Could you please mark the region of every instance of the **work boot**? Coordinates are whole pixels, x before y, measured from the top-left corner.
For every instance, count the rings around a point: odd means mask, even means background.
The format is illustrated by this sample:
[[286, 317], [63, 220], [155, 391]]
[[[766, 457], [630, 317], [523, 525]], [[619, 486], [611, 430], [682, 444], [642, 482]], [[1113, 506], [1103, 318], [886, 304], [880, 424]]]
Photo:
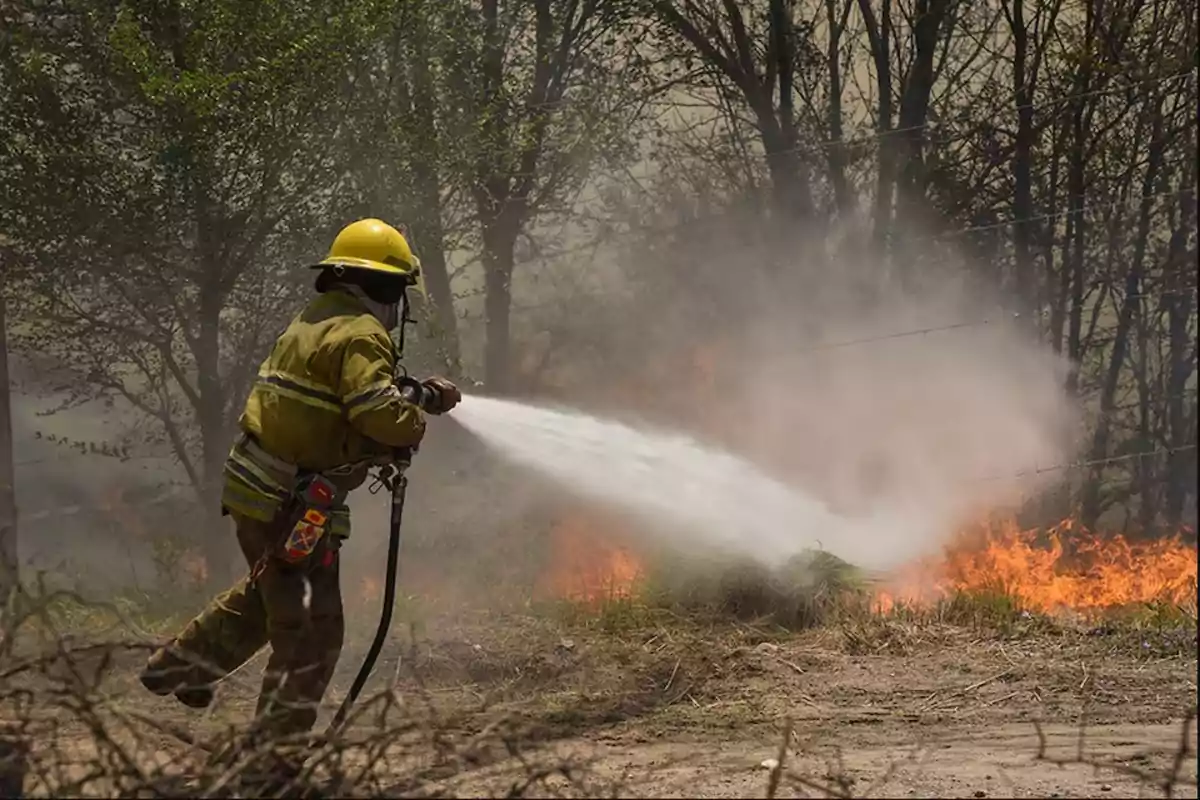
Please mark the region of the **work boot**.
[[195, 709], [206, 709], [213, 701], [215, 694], [212, 684], [204, 681], [200, 676], [205, 670], [200, 666], [181, 657], [168, 645], [155, 652], [148, 660], [138, 678], [146, 689], [159, 696], [174, 695], [177, 700], [187, 707]]

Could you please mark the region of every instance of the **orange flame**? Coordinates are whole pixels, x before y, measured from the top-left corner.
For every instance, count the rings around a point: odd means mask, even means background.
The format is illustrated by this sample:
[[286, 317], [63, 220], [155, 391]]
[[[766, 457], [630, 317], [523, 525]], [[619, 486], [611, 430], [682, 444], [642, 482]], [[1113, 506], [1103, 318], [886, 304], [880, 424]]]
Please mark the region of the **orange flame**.
[[593, 517], [582, 513], [575, 513], [563, 518], [551, 531], [551, 557], [549, 569], [542, 575], [535, 588], [535, 596], [561, 598], [592, 604], [608, 599], [631, 596], [642, 570], [640, 562], [628, 548], [615, 543], [605, 534], [613, 528], [599, 525]]
[[[925, 607], [961, 592], [1007, 594], [1027, 610], [1053, 614], [1067, 610], [1085, 614], [1141, 603], [1168, 603], [1197, 610], [1197, 548], [1181, 535], [1159, 540], [1131, 541], [1119, 535], [1106, 536], [1090, 533], [1068, 519], [1048, 529], [1023, 529], [1013, 520], [990, 520], [961, 532], [938, 557], [913, 565], [894, 576], [874, 597], [876, 609], [886, 614], [900, 604]], [[712, 342], [663, 358], [652, 359], [639, 371], [629, 371], [621, 380], [588, 387], [593, 396], [622, 401], [642, 410], [668, 410], [677, 425], [704, 432], [710, 438], [745, 449], [748, 429], [727, 412], [727, 402], [716, 398], [728, 370], [739, 364], [722, 342]], [[642, 569], [636, 556], [627, 549], [610, 544], [615, 528], [593, 513], [580, 511], [564, 517], [552, 531], [552, 559], [538, 586], [540, 594], [593, 602], [612, 595], [629, 595]], [[788, 453], [773, 453], [770, 447], [755, 457], [787, 462]], [[671, 381], [663, 381], [664, 362], [674, 365]]]
[[1197, 601], [1197, 550], [1180, 536], [1144, 541], [1130, 541], [1121, 535], [1103, 536], [1090, 533], [1069, 518], [1051, 528], [1022, 530], [1014, 521], [992, 521], [964, 531], [946, 548], [942, 559], [924, 561], [896, 576], [888, 590], [877, 593], [876, 600], [879, 610], [886, 613], [898, 605], [923, 606], [958, 593], [993, 592], [1014, 598], [1024, 609], [1046, 613], [1072, 611], [1086, 614], [1137, 604], [1164, 603], [1195, 608]]

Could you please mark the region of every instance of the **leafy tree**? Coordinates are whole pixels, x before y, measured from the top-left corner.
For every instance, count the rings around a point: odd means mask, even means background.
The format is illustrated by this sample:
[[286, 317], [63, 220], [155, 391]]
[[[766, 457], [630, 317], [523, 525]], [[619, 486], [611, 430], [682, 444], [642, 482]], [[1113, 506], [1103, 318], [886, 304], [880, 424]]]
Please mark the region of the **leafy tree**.
[[[303, 261], [317, 254], [344, 220], [343, 169], [349, 142], [344, 123], [362, 52], [387, 4], [368, 2], [327, 5], [290, 0], [152, 0], [43, 2], [22, 0], [4, 4], [0, 19], [9, 46], [3, 60], [5, 146], [0, 161], [6, 196], [0, 206], [0, 227], [10, 239], [10, 258], [34, 280], [19, 310], [19, 343], [68, 366], [70, 379], [53, 388], [68, 390], [72, 402], [122, 400], [155, 421], [155, 436], [168, 442], [202, 501], [213, 508], [234, 421], [264, 349], [298, 301]], [[225, 537], [206, 535], [212, 570], [222, 571]]]

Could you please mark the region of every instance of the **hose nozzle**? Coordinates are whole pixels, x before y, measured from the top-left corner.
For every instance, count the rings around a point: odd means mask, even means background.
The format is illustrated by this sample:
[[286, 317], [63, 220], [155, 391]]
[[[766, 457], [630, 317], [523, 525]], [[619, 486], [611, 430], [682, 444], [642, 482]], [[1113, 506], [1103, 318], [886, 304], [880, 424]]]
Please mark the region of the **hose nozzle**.
[[404, 375], [395, 382], [400, 394], [406, 401], [423, 409], [433, 400], [433, 391], [413, 378]]

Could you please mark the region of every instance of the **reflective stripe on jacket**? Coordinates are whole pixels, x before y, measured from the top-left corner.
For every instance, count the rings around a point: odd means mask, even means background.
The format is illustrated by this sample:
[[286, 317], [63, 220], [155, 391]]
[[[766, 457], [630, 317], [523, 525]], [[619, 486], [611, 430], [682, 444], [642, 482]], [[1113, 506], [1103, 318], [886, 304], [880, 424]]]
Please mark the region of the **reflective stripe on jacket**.
[[[265, 522], [273, 519], [292, 491], [298, 469], [324, 473], [340, 488], [340, 500], [365, 480], [369, 462], [387, 462], [392, 448], [415, 446], [422, 439], [426, 425], [421, 410], [403, 399], [395, 387], [396, 354], [386, 329], [361, 301], [346, 291], [334, 290], [318, 296], [289, 324], [262, 365], [238, 423], [246, 436], [234, 443], [225, 464], [222, 504], [228, 509]], [[335, 508], [333, 526], [349, 534], [349, 513], [341, 501]]]

